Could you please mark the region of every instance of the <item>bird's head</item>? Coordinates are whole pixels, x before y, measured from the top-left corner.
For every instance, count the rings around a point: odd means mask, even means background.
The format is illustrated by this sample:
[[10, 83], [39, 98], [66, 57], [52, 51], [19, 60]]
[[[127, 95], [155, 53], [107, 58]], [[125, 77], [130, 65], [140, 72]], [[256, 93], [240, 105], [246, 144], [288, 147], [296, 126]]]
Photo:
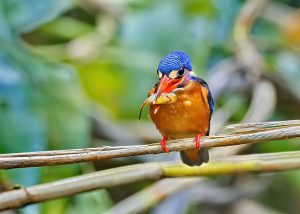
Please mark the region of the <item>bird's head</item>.
[[163, 93], [169, 93], [173, 91], [178, 88], [184, 87], [188, 82], [191, 76], [195, 75], [192, 71], [192, 67], [190, 58], [188, 54], [182, 51], [174, 51], [163, 57], [158, 66], [157, 73], [159, 78], [159, 82], [156, 88], [155, 100]]

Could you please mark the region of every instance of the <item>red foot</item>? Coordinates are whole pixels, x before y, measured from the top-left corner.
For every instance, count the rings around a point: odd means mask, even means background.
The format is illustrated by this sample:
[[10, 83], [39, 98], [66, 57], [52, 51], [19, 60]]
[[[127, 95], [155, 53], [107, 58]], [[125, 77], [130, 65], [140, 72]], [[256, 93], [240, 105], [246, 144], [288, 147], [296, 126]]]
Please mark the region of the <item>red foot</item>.
[[161, 141], [161, 145], [162, 149], [165, 153], [169, 153], [169, 151], [166, 145], [167, 137], [163, 137], [163, 139]]
[[202, 135], [203, 134], [197, 134], [195, 140], [195, 144], [197, 152], [198, 151], [200, 151], [201, 142], [200, 142]]

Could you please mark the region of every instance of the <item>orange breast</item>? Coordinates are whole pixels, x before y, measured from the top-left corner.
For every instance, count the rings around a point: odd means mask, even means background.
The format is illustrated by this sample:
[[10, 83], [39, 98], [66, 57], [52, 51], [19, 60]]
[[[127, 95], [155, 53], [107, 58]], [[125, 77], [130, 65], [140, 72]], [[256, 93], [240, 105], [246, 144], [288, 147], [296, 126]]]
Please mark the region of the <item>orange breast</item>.
[[167, 104], [161, 105], [157, 113], [154, 115], [154, 106], [150, 104], [150, 116], [157, 128], [163, 136], [167, 137], [170, 139], [176, 139], [190, 137], [195, 137], [196, 134], [206, 135], [209, 128], [210, 118], [210, 114], [208, 102], [207, 97], [208, 93], [207, 89], [194, 81], [190, 81], [188, 85], [184, 87], [184, 90], [175, 92], [178, 97], [177, 102], [171, 104]]

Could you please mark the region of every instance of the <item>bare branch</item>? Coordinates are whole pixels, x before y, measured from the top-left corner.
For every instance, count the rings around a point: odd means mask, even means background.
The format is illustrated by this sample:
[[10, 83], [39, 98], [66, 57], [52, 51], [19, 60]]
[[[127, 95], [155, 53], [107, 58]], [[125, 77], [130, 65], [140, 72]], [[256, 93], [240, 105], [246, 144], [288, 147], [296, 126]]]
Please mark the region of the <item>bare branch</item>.
[[235, 124], [226, 126], [225, 129], [230, 130], [236, 132], [240, 131], [238, 130], [242, 130], [244, 131], [248, 129], [249, 130], [253, 130], [266, 129], [272, 129], [280, 127], [280, 128], [285, 127], [287, 127], [300, 126], [300, 120], [290, 120], [286, 121], [279, 121], [263, 122], [253, 123]]
[[[90, 148], [84, 149], [38, 152], [16, 154], [8, 154], [0, 155], [0, 168], [3, 169], [19, 168], [54, 165], [75, 163], [115, 158], [140, 155], [163, 153], [160, 144], [156, 143], [157, 144], [131, 146], [111, 147]], [[249, 132], [249, 131], [222, 135], [203, 137], [201, 140], [201, 146], [205, 148], [238, 145], [276, 140], [281, 139], [286, 139], [300, 136], [300, 128], [299, 124], [293, 125], [294, 121], [293, 120], [290, 127], [285, 127], [272, 130], [267, 128], [263, 128]], [[194, 139], [190, 138], [175, 140], [168, 142], [168, 147], [170, 152], [177, 151], [181, 151], [195, 148]]]
[[156, 163], [140, 164], [101, 171], [65, 179], [58, 181], [20, 189], [5, 192], [0, 194], [0, 210], [4, 210], [21, 207], [29, 204], [66, 196], [101, 188], [106, 188], [118, 186], [145, 180], [156, 180], [167, 177], [203, 176], [208, 176], [224, 174], [233, 174], [249, 172], [261, 173], [268, 172], [275, 172], [300, 168], [300, 152], [287, 152], [283, 153], [273, 153], [271, 159], [269, 154], [264, 154], [256, 155], [255, 158], [250, 158], [250, 161], [245, 161], [243, 160], [248, 159], [246, 155], [242, 157], [237, 165], [236, 161], [237, 157], [226, 158], [226, 161], [221, 159], [199, 167], [189, 167], [181, 164], [161, 163]]

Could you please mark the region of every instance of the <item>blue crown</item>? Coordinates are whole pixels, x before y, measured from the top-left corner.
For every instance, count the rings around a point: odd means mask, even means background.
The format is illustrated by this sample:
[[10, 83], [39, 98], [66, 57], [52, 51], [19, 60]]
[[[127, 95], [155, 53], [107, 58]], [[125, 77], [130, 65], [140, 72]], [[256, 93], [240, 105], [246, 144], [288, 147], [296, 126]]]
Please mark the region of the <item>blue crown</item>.
[[172, 71], [175, 70], [179, 70], [182, 68], [184, 68], [190, 71], [192, 71], [192, 67], [190, 58], [188, 54], [182, 51], [173, 51], [164, 57], [160, 62], [158, 66], [158, 70], [165, 74], [167, 74]]

